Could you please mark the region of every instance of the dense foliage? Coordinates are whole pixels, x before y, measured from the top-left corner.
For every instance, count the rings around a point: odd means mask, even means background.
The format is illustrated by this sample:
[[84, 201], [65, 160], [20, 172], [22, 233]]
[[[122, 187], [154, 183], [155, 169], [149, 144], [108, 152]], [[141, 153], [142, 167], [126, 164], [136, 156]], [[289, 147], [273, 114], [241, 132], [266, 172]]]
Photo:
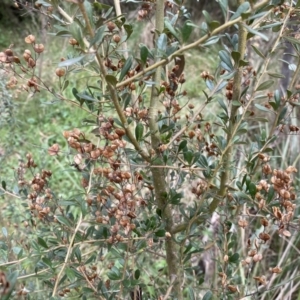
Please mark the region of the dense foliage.
[[[135, 10], [135, 17], [122, 13], [119, 1], [110, 4], [84, 0], [39, 0], [33, 3], [17, 1], [13, 5], [31, 16], [51, 37], [52, 43], [64, 46], [54, 49], [43, 35], [29, 31], [20, 44], [11, 42], [0, 53], [0, 114], [1, 134], [7, 138], [0, 145], [3, 166], [11, 161], [14, 167], [1, 171], [1, 219], [2, 235], [0, 239], [0, 299], [285, 299], [298, 299], [299, 197], [298, 166], [299, 155], [298, 124], [300, 52], [298, 28], [300, 2], [271, 0], [249, 1], [239, 0], [235, 7], [225, 0], [215, 1], [222, 16], [203, 10], [201, 24], [193, 20], [188, 7], [179, 2], [158, 0], [130, 3], [130, 11]], [[48, 127], [47, 135], [38, 127], [43, 121]], [[42, 109], [35, 109], [33, 103], [39, 97]], [[201, 61], [191, 61], [192, 54], [202, 56]], [[41, 137], [41, 144], [32, 138], [36, 131]], [[188, 84], [196, 78], [203, 82], [193, 86]]]

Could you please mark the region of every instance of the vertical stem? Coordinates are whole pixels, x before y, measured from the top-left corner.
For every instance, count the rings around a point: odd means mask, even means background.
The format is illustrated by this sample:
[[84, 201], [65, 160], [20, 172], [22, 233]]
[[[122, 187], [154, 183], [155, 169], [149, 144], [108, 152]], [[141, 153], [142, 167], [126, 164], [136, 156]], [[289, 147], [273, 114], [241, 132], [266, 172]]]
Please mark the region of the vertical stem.
[[[166, 232], [171, 233], [174, 226], [171, 207], [167, 202], [167, 198], [168, 188], [166, 182], [165, 168], [152, 168], [151, 170], [152, 174], [156, 200], [157, 205], [162, 214], [162, 218], [165, 223]], [[173, 286], [174, 295], [176, 299], [181, 300], [183, 299], [181, 286], [182, 282], [182, 279], [179, 254], [179, 247], [172, 237], [167, 237], [165, 242], [166, 256], [170, 281]], [[159, 90], [161, 78], [161, 66], [158, 66], [153, 77], [154, 84], [152, 85], [149, 113], [149, 125], [151, 133], [151, 146], [155, 151], [158, 158], [160, 155], [158, 148], [160, 143], [159, 127], [158, 129], [157, 119], [159, 100]], [[155, 39], [157, 39], [164, 29], [164, 0], [156, 0], [155, 31]], [[163, 165], [162, 161], [158, 159], [155, 162], [156, 165]], [[156, 62], [160, 59], [156, 58]]]
[[[227, 191], [226, 187], [228, 183], [231, 171], [232, 153], [232, 145], [228, 147], [226, 153], [224, 153], [224, 160], [223, 169], [221, 173], [220, 188], [216, 198], [212, 202], [210, 206], [210, 211], [212, 212], [215, 210], [221, 199], [225, 197]], [[244, 26], [242, 20], [238, 24], [239, 29], [238, 30], [238, 34], [239, 38], [238, 43], [238, 51], [240, 54], [240, 59], [244, 58], [246, 46], [247, 36], [247, 32]], [[242, 79], [243, 75], [243, 68], [239, 67], [236, 72], [233, 81], [233, 95], [232, 99], [238, 101], [240, 100]], [[230, 145], [235, 129], [237, 112], [239, 107], [231, 104], [231, 110], [228, 127], [227, 141], [227, 145]], [[238, 3], [240, 5], [245, 1], [243, 0], [239, 0]]]

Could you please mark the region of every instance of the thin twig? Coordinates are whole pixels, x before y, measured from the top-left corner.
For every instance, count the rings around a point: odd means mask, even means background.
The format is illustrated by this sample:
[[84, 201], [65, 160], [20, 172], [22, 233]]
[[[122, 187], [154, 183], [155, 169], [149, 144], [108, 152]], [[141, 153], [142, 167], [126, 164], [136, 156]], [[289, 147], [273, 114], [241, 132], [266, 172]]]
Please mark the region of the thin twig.
[[55, 284], [52, 295], [52, 297], [54, 297], [57, 291], [59, 282], [63, 272], [69, 260], [70, 255], [74, 245], [73, 245], [77, 231], [78, 231], [82, 221], [82, 213], [81, 213], [76, 227], [74, 233], [71, 238], [67, 253], [65, 259], [64, 263], [56, 279]]

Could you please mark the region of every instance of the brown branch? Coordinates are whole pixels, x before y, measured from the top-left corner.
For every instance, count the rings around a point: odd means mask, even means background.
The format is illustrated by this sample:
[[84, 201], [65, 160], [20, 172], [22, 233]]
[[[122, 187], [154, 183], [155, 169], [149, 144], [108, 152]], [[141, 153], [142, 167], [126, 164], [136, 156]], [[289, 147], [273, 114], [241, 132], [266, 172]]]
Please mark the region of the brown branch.
[[[157, 62], [128, 79], [121, 82], [116, 85], [117, 88], [127, 85], [133, 81], [156, 69], [157, 67], [165, 65], [172, 61], [175, 57], [182, 54], [182, 53], [187, 51], [200, 45], [205, 41], [211, 37], [221, 32], [235, 24], [243, 20], [240, 16], [239, 18], [236, 19], [228, 22], [220, 26], [208, 34], [205, 35], [193, 43], [190, 44], [181, 48], [166, 58]], [[253, 6], [253, 10], [249, 9], [248, 13], [249, 12], [256, 10], [260, 8], [269, 3], [269, 0], [265, 0]]]

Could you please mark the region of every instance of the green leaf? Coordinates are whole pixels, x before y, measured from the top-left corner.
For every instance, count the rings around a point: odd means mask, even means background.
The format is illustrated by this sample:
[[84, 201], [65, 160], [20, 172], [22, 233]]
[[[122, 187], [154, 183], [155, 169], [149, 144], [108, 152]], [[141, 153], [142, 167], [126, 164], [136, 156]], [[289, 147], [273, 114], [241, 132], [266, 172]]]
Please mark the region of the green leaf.
[[212, 22], [208, 24], [210, 31], [212, 31], [216, 29], [220, 26], [220, 22], [215, 20], [212, 21]]
[[210, 291], [206, 292], [207, 293], [203, 296], [202, 300], [212, 300], [213, 296], [213, 293]]
[[289, 36], [283, 36], [283, 38], [287, 40], [292, 44], [298, 44], [299, 45], [300, 44], [300, 40], [297, 39]]
[[63, 61], [58, 64], [58, 67], [68, 67], [77, 63], [81, 61], [85, 58], [85, 55], [84, 55], [77, 57]]
[[6, 183], [3, 179], [1, 182], [1, 184], [3, 189], [6, 190]]
[[236, 65], [237, 64], [238, 64], [240, 60], [241, 56], [239, 52], [235, 51], [233, 51], [232, 50], [231, 55]]
[[283, 108], [280, 112], [277, 123], [277, 125], [279, 125], [281, 121], [285, 118], [287, 112], [287, 108], [286, 106], [284, 107]]
[[48, 249], [49, 248], [46, 242], [43, 238], [39, 237], [37, 239], [38, 244], [44, 248]]
[[271, 110], [267, 108], [266, 107], [259, 104], [255, 104], [255, 107], [260, 110], [263, 111], [267, 112], [271, 112]]
[[280, 105], [281, 99], [279, 90], [276, 90], [274, 93], [274, 98], [276, 106], [276, 110]]
[[47, 257], [43, 257], [42, 260], [42, 262], [48, 266], [48, 267], [52, 268], [52, 264], [51, 260]]
[[144, 127], [142, 123], [138, 123], [136, 126], [135, 131], [135, 136], [137, 141], [141, 141], [142, 137], [143, 137]]
[[255, 195], [257, 190], [256, 187], [256, 185], [255, 184], [251, 182], [248, 187], [248, 188], [250, 195], [254, 198]]
[[166, 52], [167, 44], [167, 35], [164, 33], [162, 33], [159, 37], [157, 41], [157, 48], [160, 52], [164, 53]]
[[81, 252], [79, 246], [76, 246], [74, 250], [73, 249], [76, 259], [77, 257], [78, 262], [81, 263]]
[[201, 167], [206, 168], [209, 166], [208, 163], [208, 162], [205, 156], [204, 155], [200, 155], [197, 160], [197, 164]]
[[189, 165], [190, 165], [193, 159], [194, 155], [194, 154], [191, 150], [187, 150], [189, 151], [184, 152], [184, 157], [185, 161], [187, 161]]
[[130, 69], [132, 65], [133, 61], [133, 57], [131, 56], [129, 56], [126, 61], [120, 73], [119, 80], [119, 81], [123, 81], [122, 80]]
[[112, 86], [116, 86], [117, 82], [118, 82], [115, 76], [111, 75], [106, 75], [105, 77], [106, 81], [112, 85]]
[[229, 257], [229, 262], [233, 263], [237, 263], [239, 259], [239, 255], [240, 254], [237, 253], [233, 254], [233, 255]]
[[125, 30], [127, 34], [127, 36], [126, 40], [130, 37], [133, 31], [133, 28], [131, 24], [124, 24], [123, 27]]
[[8, 234], [6, 227], [2, 227], [2, 231], [3, 235], [7, 238]]
[[214, 82], [212, 80], [208, 79], [206, 80], [205, 81], [206, 85], [211, 92], [213, 90], [215, 86], [214, 87]]
[[236, 12], [234, 13], [230, 19], [230, 20], [234, 20], [241, 16], [241, 14], [243, 14], [247, 12], [250, 8], [250, 6], [249, 2], [245, 2], [241, 4], [238, 8]]
[[138, 280], [140, 276], [140, 272], [141, 273], [139, 269], [136, 269], [134, 274], [134, 278], [137, 280]]
[[220, 38], [219, 36], [214, 36], [210, 38], [201, 46], [207, 46], [212, 45], [218, 42]]
[[178, 147], [178, 153], [186, 148], [187, 144], [187, 140], [182, 140], [184, 141], [181, 141]]
[[221, 50], [220, 52], [219, 50], [219, 56], [221, 60], [221, 62], [223, 62], [228, 68], [225, 69], [229, 71], [230, 71], [234, 69], [234, 67], [233, 67], [229, 53], [225, 50]]
[[285, 76], [283, 74], [279, 73], [274, 73], [276, 72], [272, 73], [274, 72], [270, 73], [272, 72], [267, 72], [268, 75], [275, 78], [285, 78]]
[[67, 30], [62, 30], [58, 32], [54, 35], [58, 36], [67, 37], [71, 37], [72, 36], [71, 33]]
[[108, 271], [107, 275], [110, 280], [120, 280], [122, 278], [122, 274], [120, 273], [119, 269], [114, 266], [113, 266], [109, 272]]
[[90, 43], [90, 47], [91, 47], [96, 44], [99, 45], [102, 43], [105, 35], [105, 31], [107, 27], [108, 26], [104, 25], [100, 27], [99, 27], [96, 32], [93, 39], [92, 39]]
[[231, 102], [232, 106], [235, 106], [240, 107], [242, 104], [240, 101], [234, 100]]
[[80, 103], [81, 107], [84, 102], [84, 100], [79, 97], [78, 94], [78, 90], [75, 88], [73, 88], [72, 91], [73, 94], [76, 99], [76, 100]]
[[146, 45], [142, 44], [140, 44], [140, 54], [141, 62], [142, 60], [143, 64], [146, 64], [148, 56], [150, 52], [150, 51]]
[[241, 67], [248, 66], [249, 65], [249, 61], [243, 60], [242, 59], [239, 61], [239, 65], [237, 66]]
[[182, 42], [185, 43], [187, 42], [193, 30], [193, 27], [191, 26], [189, 21], [186, 21], [182, 27], [181, 26], [181, 30]]
[[265, 57], [260, 50], [253, 45], [251, 45], [251, 46], [256, 53], [257, 54], [262, 58], [265, 59]]
[[248, 32], [254, 35], [256, 35], [260, 36], [263, 40], [268, 41], [269, 41], [268, 37], [265, 35], [256, 30], [255, 30], [248, 26], [243, 23], [241, 24], [246, 28]]
[[93, 12], [93, 8], [90, 2], [88, 1], [84, 1], [84, 5], [85, 9], [86, 12], [91, 26], [94, 28], [94, 23]]
[[196, 299], [195, 296], [194, 291], [192, 287], [188, 287], [188, 291], [189, 299], [191, 300], [195, 300]]
[[77, 41], [82, 49], [84, 49], [85, 45], [83, 39], [83, 34], [80, 26], [77, 22], [79, 21], [75, 18], [73, 23], [69, 25], [69, 29], [72, 35]]
[[274, 81], [272, 80], [268, 80], [259, 85], [257, 89], [256, 90], [256, 91], [260, 91], [265, 90], [272, 86], [274, 83]]
[[226, 114], [227, 116], [228, 114], [228, 110], [226, 104], [224, 102], [220, 97], [218, 100], [219, 105], [222, 107]]
[[205, 18], [206, 22], [207, 23], [211, 23], [213, 21], [209, 13], [205, 10], [202, 11], [202, 12]]
[[154, 234], [156, 235], [154, 236], [160, 237], [164, 237], [166, 232], [164, 229], [161, 229], [157, 230]]
[[62, 91], [63, 91], [67, 88], [69, 84], [69, 80], [66, 80], [64, 83], [63, 88], [62, 86]]
[[60, 223], [68, 227], [73, 227], [73, 226], [70, 221], [70, 220], [65, 217], [61, 215], [56, 215], [55, 217], [59, 223]]
[[168, 18], [165, 18], [164, 22], [165, 24], [165, 26], [174, 37], [178, 40], [179, 40], [179, 37], [177, 32], [176, 31], [176, 30], [170, 22]]

